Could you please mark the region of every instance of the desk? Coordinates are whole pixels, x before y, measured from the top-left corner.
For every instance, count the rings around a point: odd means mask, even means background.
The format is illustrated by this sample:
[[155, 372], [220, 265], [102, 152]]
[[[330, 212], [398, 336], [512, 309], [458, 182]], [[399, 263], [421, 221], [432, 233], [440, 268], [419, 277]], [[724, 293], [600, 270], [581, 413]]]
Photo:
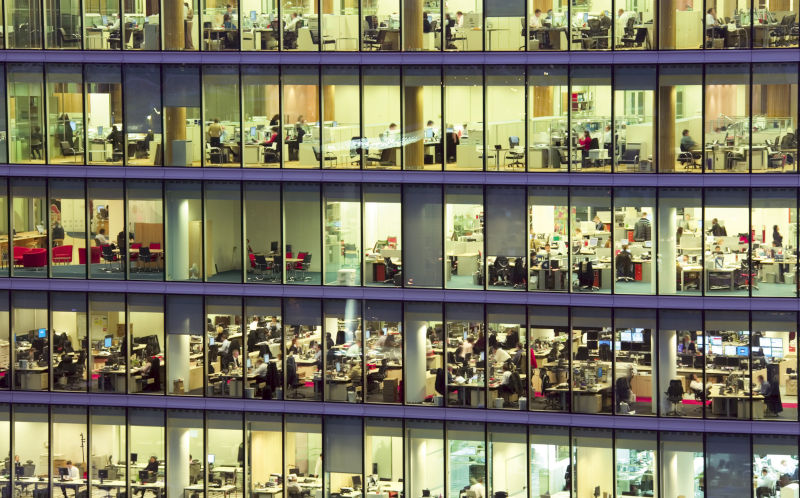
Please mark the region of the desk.
[[689, 265], [685, 266], [680, 266], [680, 286], [677, 290], [685, 290], [685, 277], [686, 273], [698, 273], [698, 282], [703, 279], [699, 276], [703, 271], [703, 267], [698, 265]]
[[159, 481], [160, 482], [148, 483], [131, 483], [131, 490], [132, 494], [137, 493], [135, 492], [149, 491], [155, 494], [157, 498], [161, 498], [163, 493], [164, 497], [165, 495], [164, 489], [165, 487], [164, 483]]
[[[118, 393], [126, 393], [126, 381], [127, 373], [125, 369], [105, 369], [101, 368], [93, 371], [94, 374], [98, 375], [98, 387], [100, 391], [109, 390]], [[108, 381], [105, 380], [108, 375]]]
[[[208, 486], [206, 490], [209, 496], [213, 493], [221, 493], [223, 497], [228, 497], [232, 492], [236, 491], [236, 485], [221, 485], [223, 486], [216, 487]], [[191, 495], [187, 495], [187, 492], [198, 491], [202, 493], [204, 489], [204, 484], [194, 484], [196, 485], [191, 485], [184, 488], [184, 498]]]
[[477, 258], [480, 253], [474, 252], [476, 253], [448, 253], [447, 257], [454, 257], [458, 259], [457, 271], [456, 274], [460, 276], [467, 275], [467, 276], [471, 275], [477, 271], [478, 263]]
[[[740, 268], [724, 268], [720, 269], [716, 268], [714, 269], [710, 269], [706, 271], [706, 290], [713, 290], [710, 285], [710, 278], [712, 274], [720, 274], [725, 276], [729, 281], [729, 290], [732, 291], [734, 290], [735, 280], [735, 272]], [[717, 290], [724, 289], [718, 287]]]
[[[531, 271], [532, 275], [536, 271], [537, 281], [536, 290], [555, 290], [560, 291], [564, 290], [565, 276], [567, 272], [559, 268], [548, 270], [543, 269], [539, 266], [532, 266]], [[552, 278], [552, 285], [548, 282], [548, 278]]]
[[15, 372], [19, 379], [20, 383], [20, 389], [25, 390], [35, 390], [33, 391], [46, 390], [48, 387], [48, 367], [37, 367], [20, 368], [16, 368]]
[[734, 416], [733, 404], [735, 401], [735, 416], [740, 419], [749, 419], [752, 406], [752, 414], [754, 419], [759, 419], [764, 418], [764, 396], [755, 393], [752, 397], [752, 405], [750, 402], [751, 398], [749, 392], [745, 392], [723, 393], [723, 386], [716, 385], [712, 387], [709, 398], [712, 402], [712, 414], [724, 416], [730, 418]]
[[257, 487], [252, 490], [253, 498], [270, 498], [283, 495], [283, 487], [279, 485], [271, 487]]
[[233, 35], [233, 37], [238, 39], [238, 29], [228, 29], [221, 27], [211, 28], [204, 28], [204, 50], [223, 50], [227, 48], [225, 42], [230, 39], [229, 35]]

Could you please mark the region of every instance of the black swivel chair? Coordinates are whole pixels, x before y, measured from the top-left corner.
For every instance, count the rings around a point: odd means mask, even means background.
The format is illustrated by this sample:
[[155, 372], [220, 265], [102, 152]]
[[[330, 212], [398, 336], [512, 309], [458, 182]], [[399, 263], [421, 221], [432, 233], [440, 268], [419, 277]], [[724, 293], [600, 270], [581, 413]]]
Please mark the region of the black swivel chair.
[[509, 136], [509, 149], [510, 149], [506, 155], [506, 159], [512, 161], [506, 165], [510, 167], [519, 166], [520, 168], [524, 168], [524, 164], [525, 156], [524, 152], [520, 152], [516, 150], [516, 147], [519, 147], [520, 141], [519, 136]]
[[384, 283], [391, 283], [398, 287], [402, 285], [402, 272], [399, 266], [391, 261], [391, 257], [384, 257], [385, 271], [385, 278]]
[[620, 158], [618, 162], [619, 165], [630, 165], [632, 171], [636, 171], [638, 167], [640, 158], [640, 149], [638, 144], [627, 144], [625, 151]]
[[670, 379], [667, 391], [665, 392], [667, 399], [672, 405], [672, 409], [666, 415], [680, 415], [678, 408], [682, 402], [684, 391], [682, 381], [679, 379]]
[[493, 285], [499, 285], [506, 286], [513, 285], [510, 279], [511, 275], [511, 269], [509, 259], [505, 256], [497, 256], [494, 263], [494, 271], [497, 278]]
[[692, 150], [682, 145], [680, 147], [680, 153], [678, 157], [678, 162], [683, 165], [685, 170], [692, 169], [701, 169], [702, 165], [701, 166], [702, 154], [698, 151]]

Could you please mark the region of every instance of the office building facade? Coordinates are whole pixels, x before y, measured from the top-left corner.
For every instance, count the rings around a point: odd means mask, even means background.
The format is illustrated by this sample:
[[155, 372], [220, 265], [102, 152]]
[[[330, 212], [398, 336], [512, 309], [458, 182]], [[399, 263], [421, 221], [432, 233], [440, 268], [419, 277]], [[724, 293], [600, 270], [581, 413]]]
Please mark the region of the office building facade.
[[798, 0], [732, 1], [357, 0], [48, 2], [8, 0], [3, 4], [0, 119], [0, 496], [287, 497], [607, 497], [798, 497], [798, 195]]

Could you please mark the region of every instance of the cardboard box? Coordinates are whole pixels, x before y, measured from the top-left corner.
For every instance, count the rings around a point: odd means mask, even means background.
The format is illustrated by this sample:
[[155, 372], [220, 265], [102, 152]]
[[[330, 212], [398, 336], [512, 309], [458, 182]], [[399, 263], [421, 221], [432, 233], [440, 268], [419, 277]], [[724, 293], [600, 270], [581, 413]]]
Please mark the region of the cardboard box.
[[397, 401], [397, 396], [398, 386], [399, 382], [398, 379], [384, 379], [383, 384], [383, 401], [386, 402], [392, 403]]

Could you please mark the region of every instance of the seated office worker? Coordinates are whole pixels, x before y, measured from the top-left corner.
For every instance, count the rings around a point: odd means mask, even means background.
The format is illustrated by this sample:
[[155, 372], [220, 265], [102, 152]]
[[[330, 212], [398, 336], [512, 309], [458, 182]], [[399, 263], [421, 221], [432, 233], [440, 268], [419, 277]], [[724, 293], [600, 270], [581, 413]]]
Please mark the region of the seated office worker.
[[682, 136], [680, 140], [680, 147], [681, 151], [685, 152], [689, 152], [697, 147], [697, 143], [693, 140], [689, 133], [689, 129], [684, 129], [682, 132]]
[[[67, 460], [66, 464], [67, 474], [63, 479], [65, 481], [74, 481], [80, 479], [79, 471], [77, 467], [74, 466], [71, 460]], [[67, 496], [66, 486], [61, 485], [61, 489], [64, 497], [66, 498]], [[76, 497], [77, 495], [77, 488], [75, 488]]]
[[[154, 456], [150, 456], [149, 460], [146, 466], [143, 471], [147, 472], [148, 477], [146, 482], [155, 482], [157, 477], [158, 469], [158, 459]], [[145, 496], [146, 490], [143, 488], [139, 490], [141, 498]]]

